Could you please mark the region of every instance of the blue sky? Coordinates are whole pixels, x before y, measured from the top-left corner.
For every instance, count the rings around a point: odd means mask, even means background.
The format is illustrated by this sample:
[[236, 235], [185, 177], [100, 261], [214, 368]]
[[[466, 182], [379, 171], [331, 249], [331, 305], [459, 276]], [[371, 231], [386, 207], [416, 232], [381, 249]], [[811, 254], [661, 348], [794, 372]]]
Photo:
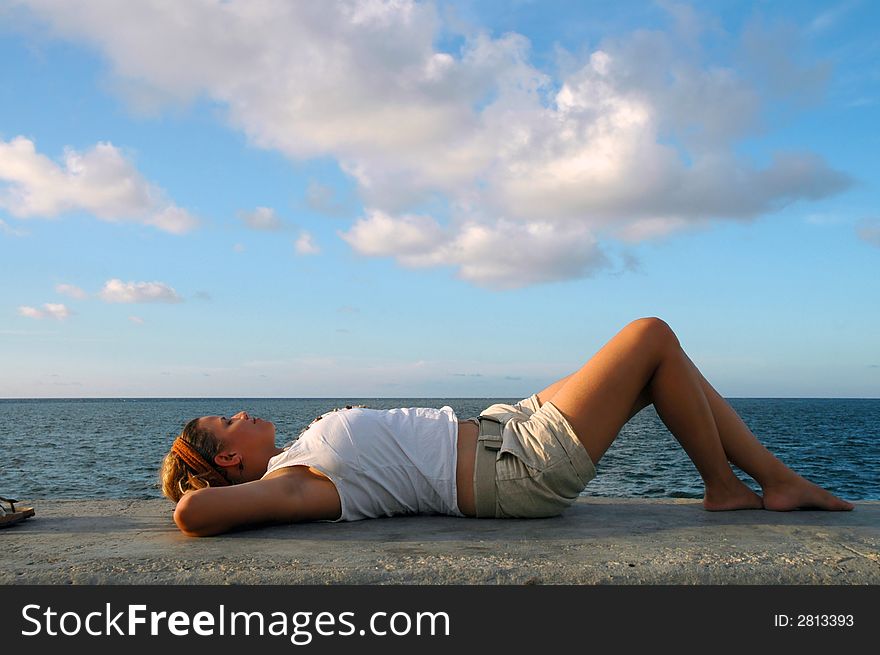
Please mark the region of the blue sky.
[[880, 44], [880, 8], [868, 0], [832, 2], [343, 2], [339, 3], [0, 1], [0, 397], [525, 397], [578, 368], [626, 323], [641, 316], [660, 316], [672, 326], [691, 357], [721, 393], [731, 397], [880, 397], [880, 165]]

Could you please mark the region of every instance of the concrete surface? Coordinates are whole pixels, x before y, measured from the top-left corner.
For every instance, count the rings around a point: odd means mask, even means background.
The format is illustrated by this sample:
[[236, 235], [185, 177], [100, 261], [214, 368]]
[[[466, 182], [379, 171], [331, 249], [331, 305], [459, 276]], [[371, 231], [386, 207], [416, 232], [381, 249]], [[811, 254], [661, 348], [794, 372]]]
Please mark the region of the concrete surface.
[[0, 584], [640, 584], [790, 584], [853, 585], [880, 584], [880, 501], [859, 502], [853, 512], [802, 511], [779, 513], [760, 510], [713, 513], [704, 511], [696, 500], [582, 498], [561, 517], [537, 520], [481, 520], [446, 517], [401, 517], [338, 524], [316, 523], [269, 527], [200, 539], [184, 537], [173, 524], [170, 503], [164, 500], [32, 501], [37, 516], [0, 532]]

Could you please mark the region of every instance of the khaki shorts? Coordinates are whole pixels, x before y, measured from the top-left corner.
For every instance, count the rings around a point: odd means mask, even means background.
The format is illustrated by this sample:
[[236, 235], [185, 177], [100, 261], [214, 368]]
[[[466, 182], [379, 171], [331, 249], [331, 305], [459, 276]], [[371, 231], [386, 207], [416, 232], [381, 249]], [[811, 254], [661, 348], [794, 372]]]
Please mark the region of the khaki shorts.
[[502, 444], [495, 461], [496, 489], [496, 518], [534, 518], [556, 516], [572, 504], [596, 473], [594, 464], [569, 423], [551, 402], [539, 406], [536, 394], [513, 405], [494, 404], [480, 414], [495, 418], [503, 422]]

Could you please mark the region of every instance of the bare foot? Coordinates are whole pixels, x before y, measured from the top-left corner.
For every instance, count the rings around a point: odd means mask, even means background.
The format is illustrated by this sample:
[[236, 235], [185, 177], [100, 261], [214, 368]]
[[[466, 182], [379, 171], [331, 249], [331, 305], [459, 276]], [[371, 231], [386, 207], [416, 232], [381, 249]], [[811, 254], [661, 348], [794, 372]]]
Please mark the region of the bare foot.
[[747, 509], [762, 509], [764, 505], [761, 497], [749, 488], [741, 480], [737, 480], [728, 487], [715, 486], [711, 488], [707, 486], [703, 501], [704, 509], [710, 511], [725, 511]]
[[773, 511], [789, 511], [797, 509], [814, 509], [836, 511], [850, 511], [854, 509], [854, 505], [835, 496], [826, 490], [800, 476], [796, 475], [786, 482], [764, 488], [764, 508]]

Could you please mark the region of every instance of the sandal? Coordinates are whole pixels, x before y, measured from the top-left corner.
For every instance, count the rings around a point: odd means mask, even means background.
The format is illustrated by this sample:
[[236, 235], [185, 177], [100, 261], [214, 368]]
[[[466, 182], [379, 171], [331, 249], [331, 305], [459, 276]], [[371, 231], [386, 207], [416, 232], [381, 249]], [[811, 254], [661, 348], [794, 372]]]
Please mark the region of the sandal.
[[[0, 497], [0, 524], [0, 528], [7, 527], [24, 520], [35, 515], [34, 509], [30, 507], [20, 507], [17, 511], [15, 505], [17, 500]], [[4, 504], [8, 504], [8, 509]]]

